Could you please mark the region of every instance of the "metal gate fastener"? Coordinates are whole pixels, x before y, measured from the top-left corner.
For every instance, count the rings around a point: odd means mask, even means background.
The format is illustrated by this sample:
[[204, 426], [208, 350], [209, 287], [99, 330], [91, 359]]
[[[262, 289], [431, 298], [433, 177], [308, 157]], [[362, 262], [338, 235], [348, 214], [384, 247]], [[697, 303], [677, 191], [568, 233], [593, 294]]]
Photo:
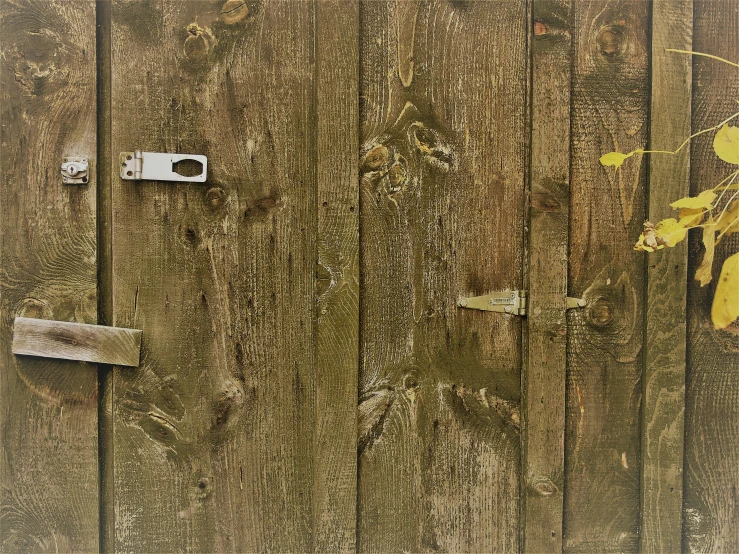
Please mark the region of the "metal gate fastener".
[[[458, 302], [458, 307], [486, 311], [502, 312], [513, 315], [522, 316], [526, 316], [528, 307], [528, 291], [510, 290], [509, 291], [495, 292], [483, 296], [460, 298]], [[585, 307], [587, 303], [584, 299], [571, 297], [566, 297], [566, 310]]]
[[[120, 153], [120, 179], [129, 180], [173, 181], [180, 182], [205, 182], [207, 175], [207, 157], [202, 155], [149, 152], [137, 151]], [[175, 164], [185, 160], [192, 160], [200, 164], [202, 169], [200, 174], [193, 176], [185, 176], [178, 173], [174, 170]]]
[[64, 184], [86, 184], [88, 181], [88, 172], [89, 168], [87, 158], [81, 157], [65, 157], [61, 166], [61, 170], [62, 180]]

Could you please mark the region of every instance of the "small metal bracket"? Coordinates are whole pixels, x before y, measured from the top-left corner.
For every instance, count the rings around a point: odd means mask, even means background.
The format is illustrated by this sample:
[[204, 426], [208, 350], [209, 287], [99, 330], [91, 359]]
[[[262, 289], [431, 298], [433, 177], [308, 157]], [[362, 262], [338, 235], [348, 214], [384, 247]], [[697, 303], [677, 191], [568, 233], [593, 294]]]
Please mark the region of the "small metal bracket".
[[[133, 152], [121, 152], [120, 157], [120, 177], [125, 180], [144, 180], [190, 182], [205, 182], [207, 174], [207, 157], [201, 155], [144, 152], [137, 150]], [[195, 176], [184, 176], [174, 171], [174, 164], [184, 160], [193, 160], [202, 164], [202, 172]]]
[[[458, 306], [463, 308], [506, 313], [513, 315], [523, 316], [527, 315], [528, 299], [528, 295], [527, 291], [512, 290], [510, 291], [496, 292], [481, 296], [465, 298], [461, 298], [458, 302]], [[586, 306], [586, 300], [578, 298], [566, 297], [566, 309], [580, 308]]]
[[566, 310], [585, 307], [587, 304], [586, 300], [582, 299], [583, 298], [566, 297]]
[[67, 184], [84, 184], [88, 183], [88, 172], [89, 168], [87, 158], [81, 157], [65, 157], [61, 166], [62, 183]]

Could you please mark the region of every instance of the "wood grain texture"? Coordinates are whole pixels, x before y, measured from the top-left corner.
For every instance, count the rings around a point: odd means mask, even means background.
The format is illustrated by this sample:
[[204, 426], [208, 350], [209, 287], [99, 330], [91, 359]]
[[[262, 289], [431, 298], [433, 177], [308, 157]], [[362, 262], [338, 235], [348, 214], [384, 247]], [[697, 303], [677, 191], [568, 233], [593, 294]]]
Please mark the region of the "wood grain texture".
[[0, 445], [0, 551], [5, 552], [94, 552], [98, 547], [97, 386], [95, 366], [76, 362], [14, 356], [11, 352], [14, 317], [21, 316], [89, 323], [96, 323], [95, 209], [96, 195], [94, 179], [86, 186], [63, 186], [59, 169], [64, 156], [85, 156], [95, 162], [95, 5], [87, 0], [6, 0], [0, 4]]
[[514, 316], [456, 308], [457, 298], [522, 287], [527, 83], [527, 6], [525, 2], [389, 1], [362, 2], [360, 15], [360, 125], [363, 149], [360, 173], [361, 337], [359, 425], [358, 548], [360, 552], [446, 551], [451, 552], [517, 551], [519, 546], [520, 407], [521, 319]]
[[568, 552], [629, 552], [638, 550], [640, 447], [639, 423], [643, 337], [644, 257], [632, 249], [645, 219], [645, 159], [633, 157], [616, 172], [599, 164], [600, 155], [615, 150], [626, 152], [646, 146], [649, 96], [648, 3], [640, 1], [585, 0], [574, 3], [570, 233], [570, 293], [582, 293], [588, 304], [585, 309], [568, 311], [568, 380], [566, 426], [564, 549]]
[[359, 147], [358, 123], [359, 33], [359, 0], [317, 0], [315, 5], [317, 150], [317, 222], [318, 273], [317, 280], [318, 309], [316, 329], [316, 422], [314, 457], [313, 552], [356, 552], [356, 540], [358, 340], [359, 326], [359, 217], [358, 167]]
[[[641, 517], [641, 553], [679, 552], [681, 548], [686, 346], [686, 314], [687, 242], [648, 256], [644, 366], [642, 380]], [[692, 50], [692, 0], [653, 0], [652, 5], [651, 93], [649, 149], [674, 150], [690, 135], [691, 61], [689, 56], [665, 52], [666, 48]], [[648, 181], [649, 191], [648, 220], [655, 222], [675, 215], [668, 203], [689, 194], [689, 148], [675, 156], [651, 155], [648, 161]]]
[[114, 371], [116, 550], [146, 552], [306, 552], [311, 550], [315, 347], [316, 198], [313, 4], [299, 1], [175, 1], [145, 2], [120, 0], [112, 5], [112, 153], [134, 150], [207, 154], [210, 174], [204, 185], [122, 181], [113, 167], [114, 324], [144, 329], [141, 367], [137, 372]]
[[[111, 7], [111, 0], [96, 0], [96, 55], [97, 77], [97, 148], [98, 152], [96, 168], [97, 196], [97, 260], [98, 282], [98, 324], [109, 325], [113, 322], [112, 266], [112, 192], [111, 179], [112, 167], [115, 163], [111, 147]], [[113, 405], [113, 365], [98, 364], [98, 436], [100, 552], [114, 552], [114, 521], [115, 501], [114, 480]]]
[[571, 43], [571, 2], [567, 0], [535, 0], [533, 4], [532, 75], [532, 92], [530, 216], [528, 250], [529, 305], [528, 309], [527, 358], [524, 371], [523, 390], [521, 525], [522, 551], [534, 553], [562, 551], [567, 321], [566, 316], [569, 210]]
[[[712, 283], [702, 288], [692, 277], [702, 258], [701, 238], [699, 233], [690, 237], [688, 283], [688, 368], [686, 385], [683, 549], [687, 552], [739, 552], [739, 411], [739, 327], [736, 323], [722, 331], [715, 330], [710, 319], [710, 309], [720, 268], [726, 258], [739, 250], [739, 235], [724, 236], [716, 248]], [[735, 68], [714, 60], [696, 57], [693, 61], [693, 85], [692, 126], [695, 131], [715, 125], [738, 110], [736, 101], [739, 96], [739, 73]], [[739, 3], [735, 0], [694, 0], [693, 49], [739, 62]], [[696, 194], [718, 183], [736, 168], [718, 159], [713, 150], [713, 132], [693, 140], [691, 152], [691, 193]]]
[[26, 355], [129, 366], [138, 366], [141, 340], [141, 331], [137, 330], [30, 318], [16, 317], [14, 323], [12, 353]]

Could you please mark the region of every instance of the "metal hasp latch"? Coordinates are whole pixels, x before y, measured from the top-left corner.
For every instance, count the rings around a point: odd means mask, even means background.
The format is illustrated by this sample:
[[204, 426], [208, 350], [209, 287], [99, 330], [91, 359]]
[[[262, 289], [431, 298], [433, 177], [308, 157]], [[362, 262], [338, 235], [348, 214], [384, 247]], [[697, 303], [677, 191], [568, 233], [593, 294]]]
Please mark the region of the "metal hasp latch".
[[88, 171], [89, 167], [87, 158], [81, 157], [65, 157], [61, 166], [61, 170], [62, 180], [64, 184], [86, 184], [88, 181]]
[[[133, 152], [121, 152], [120, 157], [120, 177], [125, 180], [177, 181], [182, 182], [205, 182], [207, 174], [207, 157], [202, 155], [144, 152], [137, 150]], [[202, 170], [199, 175], [191, 176], [181, 175], [174, 170], [174, 165], [185, 160], [192, 160], [202, 165]]]
[[[513, 315], [525, 316], [527, 313], [527, 300], [528, 296], [526, 291], [512, 290], [510, 291], [497, 292], [481, 296], [466, 298], [461, 298], [458, 302], [458, 306], [463, 308], [506, 313]], [[586, 301], [583, 299], [568, 297], [566, 299], [566, 309], [585, 307]]]

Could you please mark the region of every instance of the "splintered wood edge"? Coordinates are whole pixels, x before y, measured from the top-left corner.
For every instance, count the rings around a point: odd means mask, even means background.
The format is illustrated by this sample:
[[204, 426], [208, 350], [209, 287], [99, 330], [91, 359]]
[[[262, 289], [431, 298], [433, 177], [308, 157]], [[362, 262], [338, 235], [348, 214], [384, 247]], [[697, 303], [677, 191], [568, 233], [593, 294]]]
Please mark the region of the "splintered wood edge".
[[134, 367], [139, 365], [142, 331], [131, 329], [37, 319], [15, 317], [12, 350], [13, 354], [28, 355]]

